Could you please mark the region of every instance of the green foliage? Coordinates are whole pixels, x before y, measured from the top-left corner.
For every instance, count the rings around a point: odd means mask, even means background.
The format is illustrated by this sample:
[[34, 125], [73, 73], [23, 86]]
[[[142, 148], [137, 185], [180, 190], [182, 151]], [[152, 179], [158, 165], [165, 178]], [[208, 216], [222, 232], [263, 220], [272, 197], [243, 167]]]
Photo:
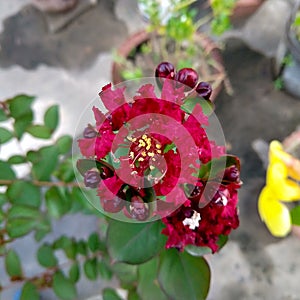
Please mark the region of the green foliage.
[[290, 212], [291, 216], [292, 224], [299, 226], [300, 226], [300, 206], [297, 206], [293, 208]]
[[110, 220], [107, 235], [107, 246], [110, 254], [116, 262], [123, 262], [131, 264], [140, 264], [149, 260], [160, 252], [166, 242], [166, 238], [161, 233], [163, 226], [160, 222], [145, 223], [143, 224], [127, 223]]
[[231, 28], [231, 23], [230, 18], [232, 14], [234, 7], [235, 4], [237, 0], [212, 0], [211, 2], [211, 6], [213, 13], [214, 18], [213, 19], [211, 23], [211, 28], [213, 33], [217, 35], [221, 35], [222, 34], [227, 30]]
[[[133, 224], [107, 220], [89, 204], [75, 178], [71, 156], [72, 138], [67, 135], [52, 139], [53, 134], [59, 123], [58, 105], [54, 105], [45, 111], [43, 124], [34, 124], [34, 113], [31, 108], [34, 98], [26, 95], [20, 95], [1, 103], [0, 121], [11, 122], [13, 131], [5, 130], [6, 127], [0, 126], [0, 140], [3, 144], [12, 140], [22, 145], [22, 137], [25, 132], [34, 138], [47, 140], [47, 145], [22, 153], [13, 155], [6, 160], [0, 160], [0, 183], [4, 188], [0, 195], [0, 258], [11, 281], [19, 281], [23, 283], [20, 299], [39, 300], [39, 289], [51, 288], [58, 299], [69, 300], [78, 298], [76, 285], [82, 277], [102, 283], [117, 277], [121, 287], [128, 290], [128, 300], [145, 300], [152, 299], [165, 300], [170, 298], [187, 297], [181, 299], [203, 299], [209, 280], [209, 270], [204, 260], [200, 257], [194, 257], [189, 254], [163, 250], [167, 238], [161, 232], [164, 226], [161, 221]], [[51, 242], [47, 237], [52, 230], [53, 221], [74, 213], [79, 213], [101, 217], [98, 230], [87, 233], [85, 238], [78, 238], [75, 231], [72, 236], [61, 235]], [[43, 271], [30, 277], [12, 242], [31, 234], [33, 235], [38, 245], [35, 256], [37, 262]], [[103, 288], [103, 300], [120, 300], [120, 296], [112, 288]], [[79, 171], [84, 173], [88, 168], [96, 166], [94, 161], [86, 159], [79, 162]], [[23, 164], [30, 167], [30, 172], [23, 176], [14, 171], [15, 165]], [[186, 285], [192, 288], [190, 292], [185, 287], [178, 291], [179, 287]], [[175, 291], [170, 291], [173, 283]], [[184, 275], [175, 274], [174, 270]], [[169, 149], [174, 149], [173, 143]], [[194, 277], [190, 277], [186, 270]]]
[[27, 299], [34, 300], [38, 300], [40, 299], [37, 288], [34, 284], [30, 282], [27, 282], [23, 285], [21, 293], [20, 300], [29, 300]]
[[5, 266], [7, 273], [10, 277], [20, 277], [22, 276], [22, 272], [21, 263], [18, 254], [12, 249], [8, 251], [5, 258]]
[[169, 298], [176, 300], [186, 299], [197, 300], [205, 300], [208, 293], [210, 281], [210, 270], [208, 265], [204, 258], [192, 256], [185, 252], [181, 253], [174, 249], [163, 252], [160, 258], [160, 263], [158, 277], [159, 282], [162, 288]]

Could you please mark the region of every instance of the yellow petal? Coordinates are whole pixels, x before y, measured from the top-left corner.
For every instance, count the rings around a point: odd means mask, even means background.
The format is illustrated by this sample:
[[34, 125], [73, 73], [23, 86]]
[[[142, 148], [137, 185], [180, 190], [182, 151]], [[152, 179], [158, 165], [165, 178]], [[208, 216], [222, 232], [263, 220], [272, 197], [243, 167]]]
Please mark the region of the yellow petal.
[[274, 162], [269, 165], [267, 172], [267, 185], [273, 192], [275, 194], [277, 199], [284, 201], [295, 201], [300, 200], [300, 188], [299, 184], [292, 180], [288, 179], [288, 170], [285, 164], [281, 162]]
[[300, 160], [294, 157], [290, 154], [284, 151], [281, 143], [277, 141], [272, 141], [270, 144], [269, 152], [269, 156], [270, 164], [280, 162], [284, 163], [286, 166], [288, 171], [288, 175], [294, 179], [299, 180], [300, 180]]
[[263, 189], [259, 197], [258, 202], [258, 210], [262, 220], [264, 221], [267, 227], [273, 236], [279, 237], [283, 237], [287, 235], [291, 230], [291, 219], [289, 211], [287, 207], [277, 200], [273, 192], [270, 188], [266, 186]]

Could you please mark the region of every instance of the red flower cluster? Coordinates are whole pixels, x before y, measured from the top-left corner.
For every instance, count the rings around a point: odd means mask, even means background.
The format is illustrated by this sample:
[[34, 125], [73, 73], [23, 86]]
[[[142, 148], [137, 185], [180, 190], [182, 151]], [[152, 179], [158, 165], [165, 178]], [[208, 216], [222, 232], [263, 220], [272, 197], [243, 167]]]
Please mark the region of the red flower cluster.
[[[122, 212], [129, 218], [140, 221], [150, 221], [161, 217], [166, 226], [162, 233], [168, 235], [167, 247], [175, 247], [181, 250], [188, 244], [211, 247], [212, 251], [217, 251], [217, 241], [219, 236], [229, 234], [230, 230], [238, 226], [237, 206], [237, 194], [236, 190], [239, 186], [239, 171], [234, 164], [226, 164], [212, 177], [207, 172], [212, 161], [224, 158], [224, 147], [218, 146], [214, 141], [210, 141], [203, 126], [208, 126], [208, 118], [203, 112], [200, 103], [194, 103], [190, 114], [184, 106], [189, 96], [199, 97], [194, 88], [188, 92], [185, 86], [176, 81], [165, 78], [162, 83], [161, 98], [156, 97], [154, 84], [146, 84], [140, 87], [134, 97], [127, 99], [125, 88], [112, 89], [111, 85], [105, 86], [99, 95], [108, 112], [104, 114], [98, 108], [93, 107], [95, 126], [88, 124], [83, 133], [83, 138], [77, 140], [80, 150], [85, 159], [78, 160], [78, 168], [84, 177], [84, 184], [90, 188], [96, 188], [103, 211], [114, 213]], [[94, 167], [90, 161], [95, 161]]]

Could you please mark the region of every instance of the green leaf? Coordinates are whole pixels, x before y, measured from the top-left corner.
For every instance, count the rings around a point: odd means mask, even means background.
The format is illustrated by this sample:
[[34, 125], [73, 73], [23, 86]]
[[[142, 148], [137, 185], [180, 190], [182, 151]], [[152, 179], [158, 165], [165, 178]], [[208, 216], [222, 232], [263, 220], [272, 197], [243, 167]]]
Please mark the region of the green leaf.
[[37, 224], [36, 229], [35, 236], [35, 240], [38, 242], [42, 240], [50, 231], [51, 233], [51, 223], [48, 218], [45, 218]]
[[200, 105], [204, 114], [204, 115], [209, 116], [214, 110], [214, 105], [211, 101], [203, 99], [202, 97], [197, 97], [199, 98], [190, 98], [186, 99], [183, 105], [181, 105], [181, 108], [186, 112], [190, 114], [192, 114], [194, 109], [196, 105]]
[[29, 300], [27, 299], [34, 300], [39, 300], [40, 298], [37, 287], [32, 283], [30, 282], [26, 282], [23, 286], [21, 292], [20, 300]]
[[7, 195], [12, 204], [17, 205], [17, 204], [22, 205], [28, 205], [34, 207], [39, 207], [41, 203], [41, 196], [40, 189], [32, 184], [32, 183], [24, 181], [16, 181], [9, 186], [7, 191]]
[[13, 98], [8, 100], [9, 108], [11, 116], [16, 119], [20, 118], [20, 117], [25, 115], [29, 112], [31, 112], [31, 105], [35, 97], [26, 95], [18, 95]]
[[55, 249], [63, 249], [67, 257], [74, 260], [76, 257], [77, 250], [77, 246], [73, 237], [72, 239], [66, 236], [61, 236], [58, 240], [57, 239], [53, 245], [54, 250]]
[[135, 265], [131, 265], [123, 263], [116, 263], [111, 266], [113, 272], [118, 278], [121, 282], [121, 283], [128, 284], [132, 284], [136, 281], [138, 280], [137, 273], [137, 266]]
[[51, 136], [51, 129], [43, 125], [31, 125], [27, 127], [26, 130], [28, 133], [37, 138], [44, 139], [49, 139]]
[[8, 163], [11, 164], [19, 164], [26, 163], [26, 158], [24, 156], [20, 155], [15, 155], [11, 156], [8, 160]]
[[72, 144], [73, 140], [71, 136], [67, 135], [63, 135], [65, 136], [61, 136], [56, 142], [56, 144], [58, 148], [60, 154], [64, 154], [68, 153], [71, 149]]
[[9, 141], [13, 136], [13, 135], [10, 131], [5, 128], [0, 127], [0, 144], [3, 144]]
[[88, 252], [87, 243], [85, 241], [81, 240], [77, 242], [76, 245], [76, 253], [79, 254], [86, 256]]
[[88, 245], [89, 247], [92, 252], [96, 252], [98, 250], [104, 250], [105, 248], [105, 244], [104, 246], [100, 239], [98, 234], [95, 232], [91, 234], [88, 239]]
[[22, 116], [15, 120], [14, 125], [13, 124], [14, 128], [15, 136], [20, 140], [24, 133], [26, 129], [31, 123], [33, 119], [33, 114], [31, 111], [26, 114]]
[[53, 279], [53, 289], [58, 298], [62, 299], [63, 300], [71, 300], [76, 299], [77, 294], [75, 286], [73, 282], [64, 276], [62, 272], [58, 271], [54, 274]]
[[8, 118], [3, 108], [0, 108], [0, 122], [7, 120]]
[[37, 252], [37, 257], [39, 264], [46, 268], [53, 267], [57, 265], [58, 261], [51, 246], [50, 246], [46, 244], [41, 246], [40, 247]]
[[293, 208], [290, 212], [291, 216], [292, 224], [300, 226], [300, 206], [297, 206]]
[[[130, 290], [128, 293], [127, 300], [141, 300], [141, 299], [137, 293], [133, 290]], [[154, 299], [153, 297], [152, 299]], [[155, 299], [157, 299], [156, 297]]]
[[157, 281], [157, 277], [158, 265], [159, 262], [157, 257], [139, 266], [138, 267], [138, 278], [139, 278], [138, 282], [137, 291], [140, 296], [142, 300], [154, 299], [159, 300], [166, 300], [168, 299], [161, 289]]
[[122, 300], [119, 295], [118, 295], [114, 289], [110, 288], [105, 288], [104, 290], [103, 288], [102, 296], [103, 300]]
[[75, 179], [75, 175], [73, 167], [72, 160], [70, 159], [66, 159], [60, 164], [54, 174], [57, 178], [64, 182], [70, 182], [74, 180]]
[[78, 263], [77, 262], [75, 263], [70, 267], [69, 272], [69, 277], [71, 281], [71, 282], [75, 283], [79, 280], [80, 276], [80, 268]]
[[128, 223], [112, 220], [109, 223], [107, 235], [107, 244], [108, 250], [114, 262], [125, 262], [131, 264], [139, 264], [148, 261], [162, 249], [166, 241], [166, 237], [161, 234], [161, 231], [164, 225], [159, 221], [148, 223], [139, 224], [137, 223]]
[[0, 180], [14, 180], [16, 177], [14, 172], [11, 167], [9, 163], [0, 160]]
[[91, 259], [89, 259], [84, 262], [84, 266], [83, 266], [86, 277], [91, 280], [95, 280], [97, 278], [98, 272], [97, 263], [97, 259], [95, 258]]
[[31, 231], [35, 229], [38, 222], [37, 220], [29, 218], [19, 218], [15, 219], [9, 219], [6, 224], [6, 228], [8, 235], [12, 238], [17, 238], [23, 236], [27, 234]]
[[58, 105], [54, 105], [50, 107], [49, 107], [45, 113], [44, 116], [44, 122], [47, 127], [53, 132], [57, 127], [59, 122], [59, 110]]
[[64, 215], [68, 210], [68, 204], [64, 196], [61, 192], [58, 187], [50, 187], [45, 194], [46, 204], [47, 209], [49, 214], [53, 217], [57, 219], [58, 219]]
[[10, 277], [21, 277], [22, 275], [22, 269], [20, 259], [18, 255], [14, 250], [10, 249], [7, 253], [6, 257], [5, 258], [5, 265], [6, 271]]
[[33, 177], [38, 180], [45, 181], [50, 180], [50, 176], [54, 170], [55, 170], [57, 165], [59, 152], [58, 153], [58, 148], [54, 145], [50, 146], [43, 147], [36, 152], [29, 152], [27, 155], [28, 159], [33, 162], [32, 171]]
[[192, 245], [188, 245], [185, 247], [185, 251], [191, 255], [194, 256], [199, 257], [207, 254], [211, 254], [212, 252], [212, 250], [208, 247], [200, 247]]
[[23, 205], [15, 204], [17, 205], [13, 205], [8, 211], [7, 217], [8, 219], [19, 218], [24, 218], [39, 219], [41, 215], [41, 212], [36, 208], [31, 206]]
[[210, 270], [206, 261], [201, 257], [194, 257], [185, 252], [181, 253], [174, 249], [171, 249], [163, 252], [160, 258], [160, 265], [158, 275], [158, 279], [162, 288], [169, 298], [176, 300], [188, 299], [191, 300], [202, 300], [206, 299], [209, 290], [210, 280]]
[[105, 260], [102, 260], [98, 262], [98, 270], [100, 277], [104, 280], [111, 280], [113, 274], [111, 269], [108, 264]]

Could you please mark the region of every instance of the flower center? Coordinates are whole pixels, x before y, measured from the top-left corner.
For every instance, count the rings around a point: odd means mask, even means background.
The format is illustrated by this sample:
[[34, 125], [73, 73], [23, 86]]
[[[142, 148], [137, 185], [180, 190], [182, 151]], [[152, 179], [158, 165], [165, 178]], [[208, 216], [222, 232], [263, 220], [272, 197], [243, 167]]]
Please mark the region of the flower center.
[[[161, 149], [162, 145], [153, 139], [154, 138], [148, 137], [145, 133], [141, 138], [137, 139], [138, 138], [131, 138], [133, 137], [129, 136], [126, 138], [133, 143], [133, 145], [129, 154], [129, 158], [131, 159], [131, 167], [134, 168], [138, 166], [141, 166], [148, 167], [149, 163], [150, 160], [154, 162], [156, 161], [155, 155], [159, 155], [162, 153]], [[151, 171], [152, 170], [154, 169], [154, 165], [150, 165], [149, 167]]]
[[190, 218], [185, 218], [182, 222], [184, 226], [187, 226], [188, 225], [190, 229], [194, 230], [197, 227], [199, 227], [199, 222], [201, 219], [200, 213], [196, 212], [194, 209], [193, 214]]

